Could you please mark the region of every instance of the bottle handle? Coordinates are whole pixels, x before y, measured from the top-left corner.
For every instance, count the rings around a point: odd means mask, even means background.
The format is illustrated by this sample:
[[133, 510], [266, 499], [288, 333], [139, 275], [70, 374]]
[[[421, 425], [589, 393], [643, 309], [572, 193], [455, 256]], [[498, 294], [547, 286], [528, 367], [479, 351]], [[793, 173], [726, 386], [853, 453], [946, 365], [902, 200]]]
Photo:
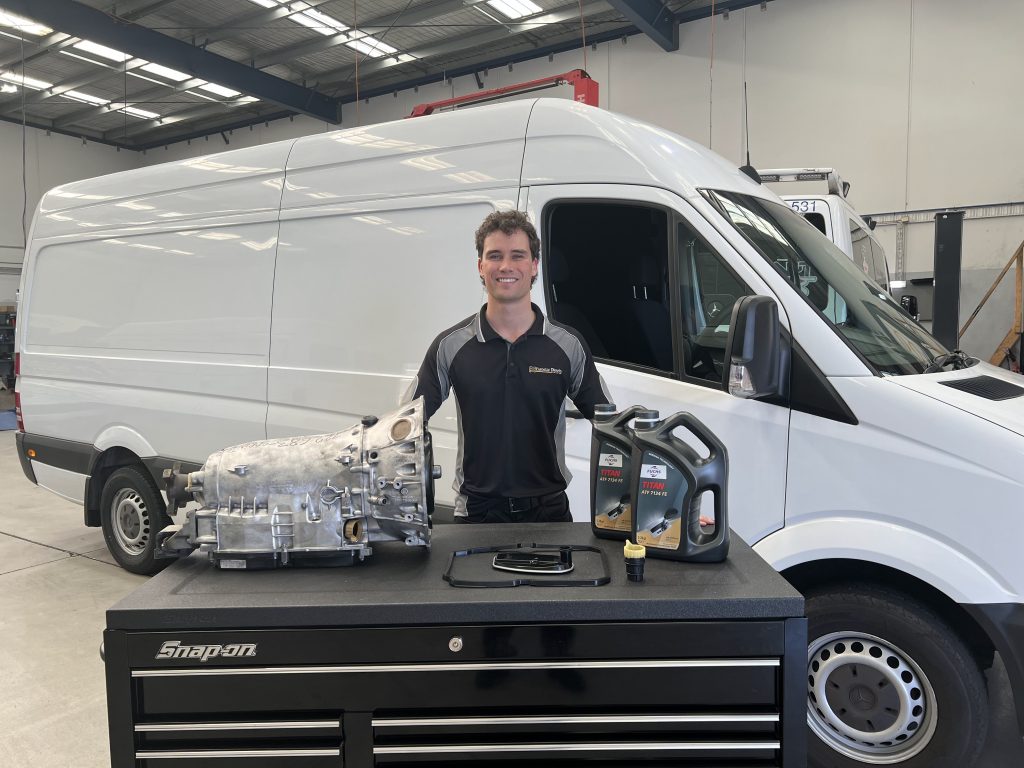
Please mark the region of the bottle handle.
[[680, 426], [684, 427], [694, 435], [709, 451], [709, 458], [700, 460], [704, 463], [713, 463], [719, 455], [726, 455], [725, 446], [704, 423], [688, 412], [678, 412], [665, 420], [660, 426], [657, 434], [660, 439], [669, 436], [672, 430]]
[[[724, 503], [724, 490], [718, 485], [696, 489], [688, 511], [687, 534], [691, 555], [698, 555], [703, 552], [711, 550], [719, 546], [728, 534], [728, 522]], [[704, 491], [710, 491], [714, 494], [715, 529], [714, 533], [704, 533], [701, 528], [700, 521], [700, 502]]]
[[650, 410], [644, 406], [634, 405], [627, 408], [614, 417], [610, 423], [610, 427], [617, 429], [622, 427], [634, 418], [638, 412]]

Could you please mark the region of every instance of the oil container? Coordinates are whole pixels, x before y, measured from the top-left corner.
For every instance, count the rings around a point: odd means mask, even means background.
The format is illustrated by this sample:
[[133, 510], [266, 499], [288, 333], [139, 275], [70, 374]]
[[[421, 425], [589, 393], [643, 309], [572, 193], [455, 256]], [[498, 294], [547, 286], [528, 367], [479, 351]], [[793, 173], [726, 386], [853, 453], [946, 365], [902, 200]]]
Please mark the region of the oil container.
[[[648, 557], [696, 562], [720, 562], [728, 555], [729, 535], [726, 496], [728, 461], [725, 446], [704, 424], [691, 414], [681, 411], [660, 422], [657, 410], [635, 414], [633, 434], [632, 472], [630, 486], [634, 500], [632, 541], [645, 546]], [[685, 428], [705, 448], [705, 456], [671, 433], [679, 427]], [[713, 508], [714, 526], [705, 531], [700, 524], [701, 511], [709, 517]]]
[[647, 412], [642, 406], [632, 406], [617, 414], [615, 404], [595, 405], [593, 424], [591, 462], [591, 513], [592, 531], [596, 537], [625, 540], [632, 534], [632, 508], [630, 488], [632, 446], [632, 430], [627, 426], [637, 413]]

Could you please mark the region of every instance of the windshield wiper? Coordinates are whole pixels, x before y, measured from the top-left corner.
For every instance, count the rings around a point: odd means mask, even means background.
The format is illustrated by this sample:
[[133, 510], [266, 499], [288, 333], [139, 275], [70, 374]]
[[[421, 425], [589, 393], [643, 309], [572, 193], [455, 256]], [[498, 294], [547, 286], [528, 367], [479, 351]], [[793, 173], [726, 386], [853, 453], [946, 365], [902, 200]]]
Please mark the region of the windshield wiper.
[[945, 354], [936, 356], [930, 365], [926, 367], [923, 373], [934, 373], [942, 370], [948, 365], [952, 364], [954, 370], [959, 370], [968, 367], [976, 362], [976, 359], [968, 356], [962, 351], [958, 349]]

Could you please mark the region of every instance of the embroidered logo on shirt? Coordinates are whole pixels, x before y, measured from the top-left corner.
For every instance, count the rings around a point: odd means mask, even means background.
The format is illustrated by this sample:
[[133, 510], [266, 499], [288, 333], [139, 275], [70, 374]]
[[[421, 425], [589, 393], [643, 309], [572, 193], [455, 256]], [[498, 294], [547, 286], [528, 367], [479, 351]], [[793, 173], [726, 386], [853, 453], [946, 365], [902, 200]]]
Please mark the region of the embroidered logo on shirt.
[[561, 369], [546, 367], [528, 366], [529, 373], [552, 374], [561, 375], [562, 371]]

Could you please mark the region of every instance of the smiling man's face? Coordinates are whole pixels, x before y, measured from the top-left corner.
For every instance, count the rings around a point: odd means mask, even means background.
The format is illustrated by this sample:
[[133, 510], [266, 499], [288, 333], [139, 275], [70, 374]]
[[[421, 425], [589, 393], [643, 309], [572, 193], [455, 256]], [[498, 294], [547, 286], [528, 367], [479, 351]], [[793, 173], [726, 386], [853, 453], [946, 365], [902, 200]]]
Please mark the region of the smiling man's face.
[[478, 271], [483, 280], [489, 299], [504, 303], [512, 303], [528, 301], [533, 277], [538, 274], [538, 262], [531, 257], [528, 235], [519, 230], [507, 235], [499, 230], [491, 233], [484, 240], [483, 255], [478, 261]]

